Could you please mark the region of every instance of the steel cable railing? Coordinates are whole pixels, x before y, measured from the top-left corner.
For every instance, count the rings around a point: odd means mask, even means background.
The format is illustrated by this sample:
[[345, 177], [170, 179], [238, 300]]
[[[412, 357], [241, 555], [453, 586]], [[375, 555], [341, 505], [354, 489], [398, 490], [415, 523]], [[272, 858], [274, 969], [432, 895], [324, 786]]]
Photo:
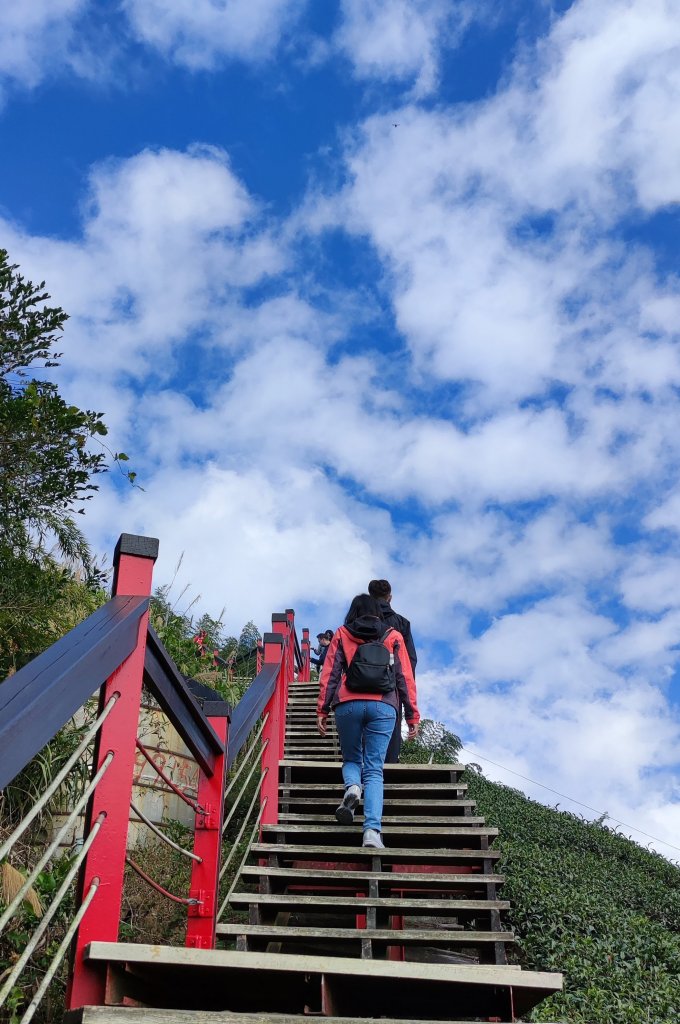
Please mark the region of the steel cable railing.
[[[260, 794], [261, 789], [268, 773], [268, 768], [265, 768], [255, 789], [249, 806], [244, 818], [238, 834], [233, 843], [229, 854], [221, 868], [219, 874], [220, 881], [222, 880], [230, 865], [238, 848], [253, 811], [254, 805]], [[225, 910], [229, 900], [229, 892], [221, 904], [217, 916], [217, 921], [221, 918]], [[261, 816], [267, 801], [263, 801], [260, 811]]]
[[[229, 824], [234, 816], [241, 799], [247, 788], [257, 768], [260, 767], [258, 760], [256, 759], [253, 764], [250, 771], [237, 796], [226, 818], [223, 827], [222, 832], [223, 836]], [[268, 746], [270, 741], [266, 739], [262, 746], [261, 754], [264, 753]]]
[[[31, 937], [28, 941], [22, 953], [5, 979], [0, 992], [0, 1008], [3, 1006], [14, 985], [47, 929], [50, 923], [60, 906], [89, 850], [97, 836], [106, 818], [106, 813], [102, 812], [96, 820], [79, 853], [75, 856], [69, 869], [54, 897], [51, 904], [44, 913]], [[59, 965], [54, 968], [55, 972]]]
[[18, 827], [6, 841], [0, 847], [0, 862], [3, 861], [17, 841], [46, 806], [51, 798], [58, 790], [75, 764], [82, 755], [121, 696], [115, 691], [97, 718], [87, 730], [80, 743], [40, 798], [22, 820]]
[[67, 930], [56, 952], [54, 957], [19, 1024], [29, 1024], [35, 1013], [70, 946], [72, 940], [92, 901], [97, 892], [100, 882], [99, 878], [94, 877], [84, 898], [71, 924]]
[[136, 742], [136, 746], [166, 785], [190, 807], [197, 813], [201, 814], [205, 813], [205, 809], [201, 807], [199, 803], [188, 796], [181, 788], [177, 786], [151, 756], [141, 741], [137, 737]]
[[5, 926], [23, 900], [26, 894], [41, 872], [85, 806], [90, 796], [114, 759], [114, 754], [109, 751], [98, 771], [84, 791], [80, 798], [67, 818], [55, 834], [51, 842], [36, 863], [22, 885], [0, 917], [0, 934]]
[[186, 849], [173, 841], [153, 822], [131, 801], [129, 806], [142, 822], [148, 826], [163, 842], [182, 855], [199, 863], [202, 863], [202, 858], [193, 852]]

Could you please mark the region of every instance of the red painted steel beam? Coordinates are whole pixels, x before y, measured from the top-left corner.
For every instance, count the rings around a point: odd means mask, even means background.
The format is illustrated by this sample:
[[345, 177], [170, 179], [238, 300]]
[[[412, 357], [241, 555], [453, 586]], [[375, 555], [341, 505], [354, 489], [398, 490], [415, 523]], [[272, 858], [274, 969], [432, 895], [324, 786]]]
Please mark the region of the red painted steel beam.
[[[98, 893], [80, 925], [74, 940], [72, 973], [67, 994], [67, 1008], [72, 1009], [86, 1005], [104, 1004], [105, 978], [102, 972], [84, 961], [85, 946], [92, 941], [117, 941], [122, 897], [129, 814], [142, 687], [148, 618], [148, 610], [140, 618], [136, 648], [109, 678], [100, 691], [100, 710], [116, 692], [121, 696], [99, 731], [93, 757], [93, 773], [97, 772], [110, 751], [115, 758], [94, 792], [86, 814], [85, 835], [100, 814], [105, 814], [105, 821], [83, 864], [79, 881], [78, 906], [94, 877], [100, 878]], [[113, 596], [147, 596], [151, 594], [153, 568], [158, 552], [158, 540], [123, 533], [115, 547]]]
[[264, 634], [264, 664], [278, 664], [279, 668], [275, 689], [264, 711], [268, 718], [263, 730], [262, 741], [265, 745], [261, 761], [262, 771], [267, 773], [262, 784], [261, 795], [261, 804], [263, 808], [261, 820], [262, 824], [278, 824], [278, 764], [283, 752], [282, 718], [285, 731], [285, 705], [282, 699], [283, 688], [282, 681], [286, 673], [285, 656], [285, 632], [273, 632]]
[[208, 715], [208, 721], [223, 743], [223, 754], [216, 759], [214, 772], [211, 777], [201, 771], [199, 781], [197, 804], [205, 810], [206, 814], [196, 813], [193, 851], [202, 861], [193, 863], [189, 896], [199, 901], [196, 905], [189, 908], [187, 926], [186, 947], [215, 949], [216, 937], [220, 860], [226, 773], [226, 757], [228, 726], [228, 707], [225, 703], [223, 712], [218, 715]]

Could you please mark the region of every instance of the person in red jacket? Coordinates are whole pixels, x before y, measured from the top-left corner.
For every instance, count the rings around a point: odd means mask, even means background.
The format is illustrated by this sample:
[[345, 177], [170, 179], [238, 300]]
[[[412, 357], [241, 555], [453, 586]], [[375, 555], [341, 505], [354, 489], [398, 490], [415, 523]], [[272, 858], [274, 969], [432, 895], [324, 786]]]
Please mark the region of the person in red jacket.
[[[323, 737], [326, 733], [328, 715], [333, 709], [343, 757], [342, 770], [345, 792], [342, 802], [335, 812], [336, 819], [344, 825], [353, 822], [355, 809], [364, 790], [364, 821], [363, 846], [382, 848], [381, 825], [383, 802], [383, 768], [388, 745], [394, 729], [399, 703], [404, 707], [409, 739], [417, 736], [419, 719], [415, 682], [402, 635], [383, 621], [379, 601], [367, 594], [361, 594], [353, 599], [344, 624], [335, 632], [327, 653], [321, 676], [317, 709], [318, 729]], [[371, 672], [380, 677], [378, 691], [368, 679]], [[359, 649], [366, 644], [372, 645], [361, 653], [353, 667], [353, 663]], [[357, 680], [366, 679], [365, 690], [357, 689]]]

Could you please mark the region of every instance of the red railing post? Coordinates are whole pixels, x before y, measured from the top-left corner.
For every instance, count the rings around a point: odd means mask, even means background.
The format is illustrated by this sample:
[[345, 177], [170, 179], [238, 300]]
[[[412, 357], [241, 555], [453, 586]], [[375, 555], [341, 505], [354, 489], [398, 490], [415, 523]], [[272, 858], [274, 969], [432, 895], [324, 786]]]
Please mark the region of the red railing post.
[[[291, 630], [290, 612], [272, 614], [272, 632], [283, 637], [283, 646], [282, 669], [279, 678], [280, 700], [279, 733], [280, 755], [282, 758], [285, 744], [286, 714], [289, 686], [292, 679], [292, 668], [294, 664], [293, 636]], [[293, 658], [291, 663], [291, 653]]]
[[303, 630], [303, 638], [301, 643], [301, 647], [303, 662], [302, 672], [299, 676], [299, 680], [305, 682], [310, 682], [311, 660], [311, 647], [309, 629], [305, 627]]
[[[295, 614], [293, 609], [286, 609], [286, 615], [288, 626], [288, 652], [289, 656], [288, 669], [288, 675], [287, 682], [292, 683], [295, 678], [295, 672], [296, 666], [295, 655], [296, 651], [295, 646]], [[286, 704], [287, 702], [287, 693], [286, 695]]]
[[263, 644], [261, 640], [257, 641], [256, 654], [256, 676], [261, 671], [263, 663], [263, 659], [264, 649]]
[[[106, 815], [103, 826], [83, 863], [79, 881], [78, 904], [94, 879], [99, 878], [99, 887], [92, 906], [83, 919], [74, 938], [72, 971], [67, 996], [67, 1007], [71, 1009], [87, 1005], [104, 1005], [105, 974], [83, 961], [85, 946], [92, 941], [117, 941], [119, 926], [135, 754], [141, 698], [148, 620], [147, 612], [140, 618], [137, 647], [106, 682], [100, 692], [100, 711], [115, 693], [119, 694], [118, 701], [99, 731], [93, 755], [93, 773], [97, 772], [109, 752], [115, 754], [112, 762], [94, 792], [86, 814], [85, 835], [100, 815]], [[158, 554], [158, 540], [122, 533], [115, 550], [112, 596], [145, 596], [151, 594], [153, 566]]]
[[204, 703], [203, 711], [223, 745], [223, 752], [215, 758], [214, 770], [212, 776], [200, 771], [197, 802], [205, 813], [196, 813], [193, 852], [202, 859], [193, 862], [189, 897], [200, 901], [188, 910], [187, 932], [185, 946], [196, 948], [215, 948], [222, 830], [224, 814], [224, 800], [226, 773], [226, 755], [229, 717], [229, 706], [223, 701], [209, 701]]
[[262, 740], [265, 745], [261, 759], [262, 773], [266, 772], [261, 790], [262, 824], [278, 824], [278, 764], [283, 754], [281, 720], [285, 715], [285, 706], [282, 701], [283, 681], [285, 677], [285, 636], [281, 633], [264, 633], [264, 664], [280, 664], [274, 691], [265, 708], [264, 714], [268, 716], [262, 735]]

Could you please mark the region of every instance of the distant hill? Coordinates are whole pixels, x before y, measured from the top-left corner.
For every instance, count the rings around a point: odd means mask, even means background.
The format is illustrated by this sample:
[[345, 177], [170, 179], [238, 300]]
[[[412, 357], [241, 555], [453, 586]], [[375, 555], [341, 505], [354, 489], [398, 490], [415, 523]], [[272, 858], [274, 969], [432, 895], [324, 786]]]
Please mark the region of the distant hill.
[[551, 809], [529, 799], [516, 790], [491, 782], [469, 768], [464, 777], [482, 815], [501, 831], [497, 844], [504, 856], [499, 870], [508, 879], [500, 894], [512, 903], [506, 919], [518, 936], [518, 961], [526, 968], [563, 971], [565, 978], [564, 992], [542, 1003], [528, 1019], [532, 1021], [564, 1021], [582, 1024], [680, 1024], [680, 868], [601, 823], [590, 823], [572, 814]]

